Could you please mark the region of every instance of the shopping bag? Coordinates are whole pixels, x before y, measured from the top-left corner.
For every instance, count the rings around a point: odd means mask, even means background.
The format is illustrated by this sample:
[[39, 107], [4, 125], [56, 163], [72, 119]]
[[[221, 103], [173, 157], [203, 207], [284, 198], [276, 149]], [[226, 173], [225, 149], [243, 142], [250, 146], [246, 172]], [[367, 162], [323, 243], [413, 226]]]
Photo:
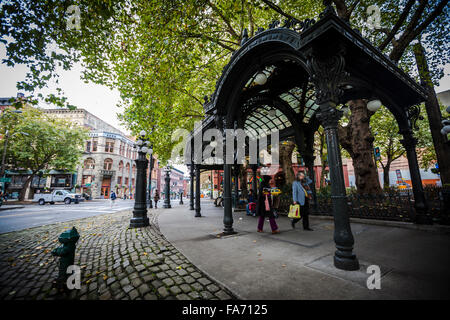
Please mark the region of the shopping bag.
[[295, 205], [291, 205], [290, 208], [288, 216], [290, 218], [300, 219], [301, 218], [300, 211], [300, 205], [296, 204]]

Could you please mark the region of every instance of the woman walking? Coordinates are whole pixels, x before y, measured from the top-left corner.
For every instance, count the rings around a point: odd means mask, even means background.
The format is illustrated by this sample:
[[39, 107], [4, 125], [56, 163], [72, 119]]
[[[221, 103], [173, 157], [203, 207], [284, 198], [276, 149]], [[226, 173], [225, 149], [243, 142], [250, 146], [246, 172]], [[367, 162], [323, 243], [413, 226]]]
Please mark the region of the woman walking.
[[309, 202], [307, 190], [304, 188], [309, 188], [303, 172], [298, 172], [296, 176], [296, 180], [294, 181], [292, 186], [293, 196], [293, 204], [300, 204], [300, 212], [301, 218], [299, 219], [292, 219], [291, 224], [292, 228], [295, 228], [295, 225], [300, 219], [303, 219], [302, 224], [303, 222], [303, 229], [309, 231], [313, 231], [309, 226]]
[[159, 193], [157, 189], [155, 189], [154, 200], [154, 205], [156, 210], [157, 208], [157, 202], [158, 202], [160, 198]]
[[259, 232], [263, 232], [263, 227], [265, 218], [268, 217], [273, 235], [280, 232], [276, 223], [274, 213], [273, 215], [273, 210], [270, 189], [270, 184], [269, 184], [271, 177], [269, 176], [264, 176], [260, 188], [258, 195], [258, 199], [257, 204], [256, 213], [259, 217], [257, 231]]

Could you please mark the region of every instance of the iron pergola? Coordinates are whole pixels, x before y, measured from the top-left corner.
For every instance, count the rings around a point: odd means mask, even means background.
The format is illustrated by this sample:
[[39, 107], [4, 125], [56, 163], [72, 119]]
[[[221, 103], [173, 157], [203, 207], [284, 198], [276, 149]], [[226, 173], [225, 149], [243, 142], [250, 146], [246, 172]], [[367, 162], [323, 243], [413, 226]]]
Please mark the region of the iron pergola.
[[[204, 103], [206, 116], [201, 127], [191, 133], [191, 138], [210, 128], [218, 128], [223, 132], [227, 129], [250, 129], [279, 130], [280, 139], [293, 139], [312, 176], [314, 159], [313, 150], [314, 134], [320, 125], [324, 128], [328, 151], [334, 221], [334, 239], [337, 249], [334, 256], [334, 266], [344, 270], [359, 270], [359, 263], [353, 251], [354, 240], [350, 226], [337, 127], [343, 112], [337, 107], [349, 101], [358, 99], [379, 100], [389, 109], [398, 123], [403, 138], [402, 142], [407, 152], [417, 215], [416, 223], [426, 223], [429, 217], [416, 155], [416, 140], [412, 132], [419, 114], [417, 105], [426, 100], [426, 91], [376, 48], [356, 30], [337, 16], [330, 1], [324, 1], [326, 8], [317, 21], [308, 19], [304, 21], [286, 20], [282, 25], [274, 21], [267, 30], [260, 28], [254, 37], [243, 40], [239, 49], [235, 51], [216, 84], [215, 92]], [[232, 167], [240, 165], [225, 163], [219, 166], [224, 172], [224, 234], [234, 234], [231, 201], [231, 181]], [[213, 168], [192, 158], [191, 169], [200, 172], [200, 168]], [[194, 175], [191, 170], [191, 187]], [[199, 187], [195, 197], [199, 199]]]

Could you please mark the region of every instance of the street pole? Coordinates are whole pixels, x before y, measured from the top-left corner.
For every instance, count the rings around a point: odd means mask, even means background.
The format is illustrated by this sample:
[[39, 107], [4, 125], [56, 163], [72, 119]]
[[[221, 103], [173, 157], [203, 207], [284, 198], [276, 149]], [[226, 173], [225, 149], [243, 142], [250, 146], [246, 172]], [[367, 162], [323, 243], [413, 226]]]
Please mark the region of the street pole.
[[136, 143], [134, 147], [137, 148], [138, 154], [138, 159], [135, 160], [137, 169], [136, 173], [136, 177], [135, 194], [136, 192], [133, 216], [130, 221], [130, 228], [134, 228], [143, 227], [149, 226], [149, 219], [147, 215], [146, 187], [147, 187], [146, 181], [147, 175], [148, 161], [145, 155], [152, 153], [152, 147], [148, 148], [149, 141], [145, 141], [146, 132], [144, 130], [140, 132], [140, 139]]
[[[149, 208], [153, 208], [151, 196], [152, 182], [152, 176], [153, 162], [153, 158], [152, 154], [150, 154], [149, 171], [149, 175], [148, 192], [148, 196]], [[150, 148], [152, 149], [152, 145]]]
[[171, 208], [170, 199], [170, 169], [171, 168], [167, 167], [165, 169], [166, 176], [165, 177], [165, 199], [163, 207], [166, 208]]

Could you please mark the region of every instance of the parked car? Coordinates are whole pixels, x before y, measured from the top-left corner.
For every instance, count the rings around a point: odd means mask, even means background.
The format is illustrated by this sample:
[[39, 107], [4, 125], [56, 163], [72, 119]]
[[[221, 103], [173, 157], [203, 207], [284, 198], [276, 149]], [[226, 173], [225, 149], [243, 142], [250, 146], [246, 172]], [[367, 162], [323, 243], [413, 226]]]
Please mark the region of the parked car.
[[41, 193], [35, 194], [33, 198], [33, 202], [37, 202], [41, 205], [43, 205], [48, 202], [48, 203], [53, 204], [56, 202], [64, 202], [65, 204], [69, 204], [73, 202], [77, 204], [81, 201], [84, 201], [84, 199], [81, 195], [81, 194], [70, 193], [69, 191], [65, 190], [55, 190], [51, 193]]

